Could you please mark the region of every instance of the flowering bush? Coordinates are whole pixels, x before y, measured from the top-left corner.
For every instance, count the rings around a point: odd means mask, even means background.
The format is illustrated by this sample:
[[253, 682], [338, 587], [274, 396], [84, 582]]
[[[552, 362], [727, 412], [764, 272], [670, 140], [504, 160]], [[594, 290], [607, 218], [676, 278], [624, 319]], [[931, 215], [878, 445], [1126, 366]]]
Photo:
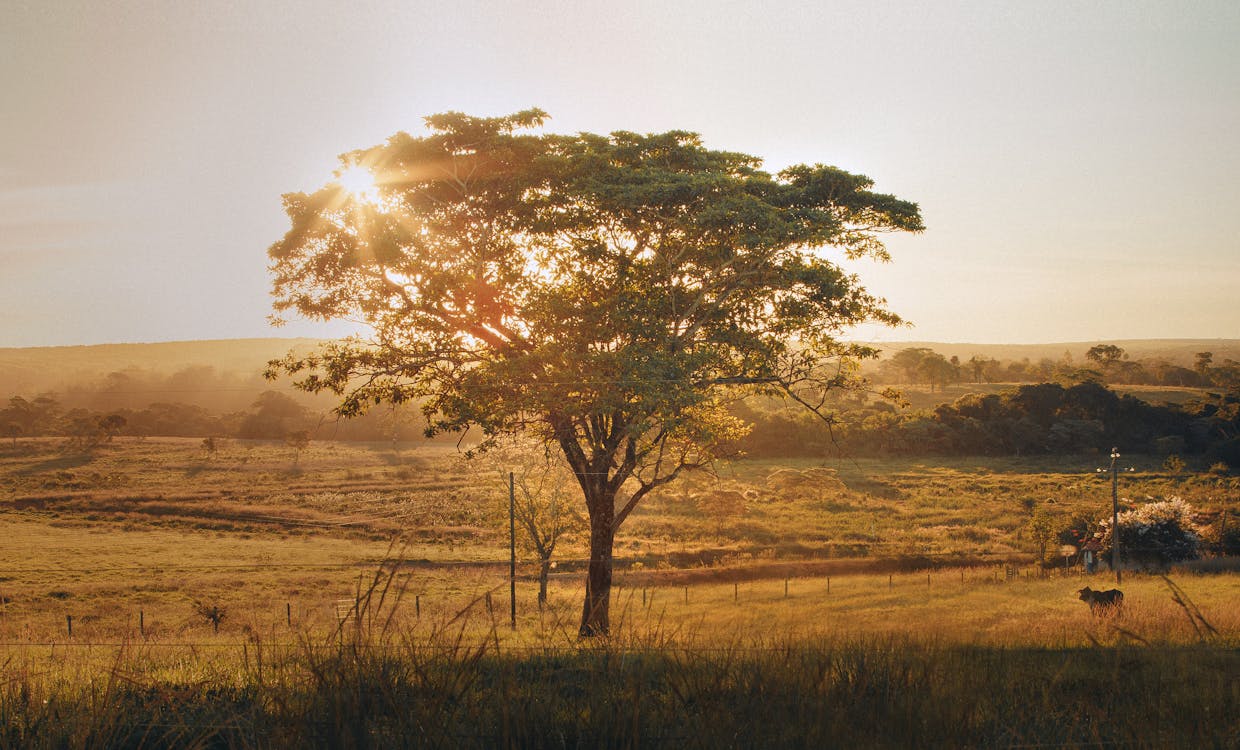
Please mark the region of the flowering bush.
[[[1163, 565], [1170, 563], [1199, 557], [1202, 530], [1192, 522], [1193, 507], [1176, 496], [1162, 501], [1142, 505], [1133, 510], [1121, 512], [1118, 516], [1121, 561]], [[1112, 542], [1112, 519], [1108, 517], [1099, 523], [1104, 559], [1109, 559]]]

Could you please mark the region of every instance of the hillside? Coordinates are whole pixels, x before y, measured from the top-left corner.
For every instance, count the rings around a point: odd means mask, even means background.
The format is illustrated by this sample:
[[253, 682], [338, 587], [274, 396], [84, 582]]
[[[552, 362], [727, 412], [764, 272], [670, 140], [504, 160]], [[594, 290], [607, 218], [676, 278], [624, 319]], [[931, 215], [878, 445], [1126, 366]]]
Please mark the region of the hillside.
[[48, 391], [60, 391], [70, 386], [93, 382], [113, 372], [135, 369], [162, 375], [169, 375], [188, 368], [205, 366], [213, 368], [218, 372], [247, 378], [258, 375], [269, 360], [284, 355], [291, 349], [304, 350], [313, 347], [318, 341], [305, 338], [258, 338], [58, 347], [0, 348], [0, 396], [13, 394], [30, 395]]
[[[56, 347], [0, 348], [0, 397], [15, 394], [29, 396], [48, 391], [59, 391], [96, 382], [113, 372], [136, 370], [166, 376], [191, 367], [211, 367], [220, 375], [249, 379], [258, 375], [268, 360], [284, 355], [291, 349], [308, 350], [318, 343], [314, 338], [266, 338]], [[916, 341], [881, 342], [877, 344], [887, 355], [912, 347], [928, 347], [948, 357], [957, 356], [964, 360], [977, 356], [1003, 360], [1028, 358], [1032, 361], [1048, 358], [1058, 360], [1068, 351], [1075, 361], [1084, 362], [1086, 350], [1097, 343], [1111, 343], [1124, 348], [1132, 359], [1160, 358], [1185, 366], [1191, 366], [1194, 354], [1201, 351], [1213, 351], [1216, 363], [1228, 358], [1240, 359], [1240, 339], [1149, 339], [1100, 342], [1077, 342], [1034, 344], [981, 344]]]

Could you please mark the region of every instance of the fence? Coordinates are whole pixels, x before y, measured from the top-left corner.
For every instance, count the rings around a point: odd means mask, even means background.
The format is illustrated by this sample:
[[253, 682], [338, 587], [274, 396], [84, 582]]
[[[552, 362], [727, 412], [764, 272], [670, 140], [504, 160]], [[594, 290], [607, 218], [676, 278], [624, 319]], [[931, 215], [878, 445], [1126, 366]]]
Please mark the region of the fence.
[[[378, 609], [385, 623], [438, 625], [470, 619], [482, 625], [508, 626], [508, 577], [505, 563], [442, 560], [431, 566], [436, 579], [428, 582], [425, 565], [391, 560], [367, 573], [356, 574], [356, 565], [312, 566], [313, 571], [331, 570], [355, 576], [349, 590], [323, 591], [244, 604], [233, 600], [198, 602], [175, 590], [161, 600], [126, 606], [103, 600], [95, 603], [67, 598], [48, 603], [48, 596], [0, 596], [0, 646], [118, 644], [134, 639], [163, 646], [215, 644], [199, 636], [218, 633], [229, 638], [256, 633], [277, 641], [281, 634], [336, 631], [374, 625]], [[881, 572], [884, 564], [900, 564], [899, 560], [871, 561], [871, 570], [824, 570], [833, 564], [847, 567], [856, 561], [834, 560], [672, 570], [633, 570], [620, 560], [612, 591], [613, 608], [634, 617], [718, 611], [727, 606], [773, 605], [781, 601], [828, 603], [841, 597], [881, 593], [955, 593], [972, 588], [1051, 579], [1083, 579], [1087, 575], [1080, 567], [1050, 568], [1010, 562]], [[574, 560], [550, 573], [552, 609], [568, 620], [578, 613], [584, 590], [584, 560]], [[538, 626], [537, 564], [523, 563], [518, 576], [518, 629]], [[250, 570], [268, 566], [217, 566], [208, 569]], [[8, 582], [21, 579], [9, 574]]]

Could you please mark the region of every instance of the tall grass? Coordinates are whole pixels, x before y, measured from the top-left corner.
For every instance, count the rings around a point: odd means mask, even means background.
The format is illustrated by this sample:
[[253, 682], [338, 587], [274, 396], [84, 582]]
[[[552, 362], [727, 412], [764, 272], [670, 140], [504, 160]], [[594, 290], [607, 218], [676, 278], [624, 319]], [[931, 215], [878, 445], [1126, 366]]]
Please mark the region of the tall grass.
[[168, 682], [127, 679], [124, 658], [102, 683], [34, 685], [27, 675], [7, 676], [0, 697], [0, 745], [7, 747], [138, 747], [142, 746], [261, 747], [709, 747], [1121, 745], [1139, 747], [1233, 747], [1240, 738], [1240, 701], [1236, 685], [1240, 656], [1234, 649], [1186, 647], [1064, 649], [988, 648], [879, 639], [823, 643], [777, 643], [663, 649], [617, 643], [573, 649], [497, 653], [489, 643], [343, 643], [331, 649], [308, 649], [260, 673], [254, 665], [231, 680]]
[[358, 595], [359, 606], [331, 632], [304, 632], [293, 642], [279, 642], [250, 631], [239, 645], [240, 656], [222, 660], [205, 653], [169, 660], [153, 671], [151, 645], [130, 644], [119, 648], [106, 668], [73, 673], [51, 660], [8, 661], [0, 672], [0, 747], [144, 747], [793, 747], [1030, 746], [1234, 747], [1240, 739], [1240, 652], [1230, 640], [1203, 637], [1194, 645], [1157, 644], [1146, 638], [1090, 647], [966, 644], [946, 638], [885, 634], [800, 637], [789, 634], [723, 637], [717, 632], [694, 632], [681, 623], [621, 621], [614, 639], [577, 642], [567, 621], [552, 612], [538, 633], [517, 642], [500, 636], [505, 629], [477, 605], [432, 622], [406, 623], [394, 616], [402, 595], [392, 576], [376, 575]]

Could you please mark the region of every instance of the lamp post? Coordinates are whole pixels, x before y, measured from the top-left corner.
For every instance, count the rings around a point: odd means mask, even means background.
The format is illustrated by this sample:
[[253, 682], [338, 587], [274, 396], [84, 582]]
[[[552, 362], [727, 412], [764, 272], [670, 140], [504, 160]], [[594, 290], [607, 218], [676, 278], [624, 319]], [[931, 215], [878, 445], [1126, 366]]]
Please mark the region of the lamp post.
[[[1115, 573], [1117, 586], [1122, 582], [1122, 576], [1119, 564], [1120, 533], [1118, 523], [1118, 478], [1119, 468], [1116, 460], [1121, 456], [1117, 447], [1113, 447], [1110, 455], [1111, 461], [1108, 469], [1100, 468], [1096, 471], [1100, 473], [1110, 471], [1112, 482], [1112, 502], [1113, 508], [1111, 566]], [[1127, 471], [1134, 471], [1130, 467]]]

